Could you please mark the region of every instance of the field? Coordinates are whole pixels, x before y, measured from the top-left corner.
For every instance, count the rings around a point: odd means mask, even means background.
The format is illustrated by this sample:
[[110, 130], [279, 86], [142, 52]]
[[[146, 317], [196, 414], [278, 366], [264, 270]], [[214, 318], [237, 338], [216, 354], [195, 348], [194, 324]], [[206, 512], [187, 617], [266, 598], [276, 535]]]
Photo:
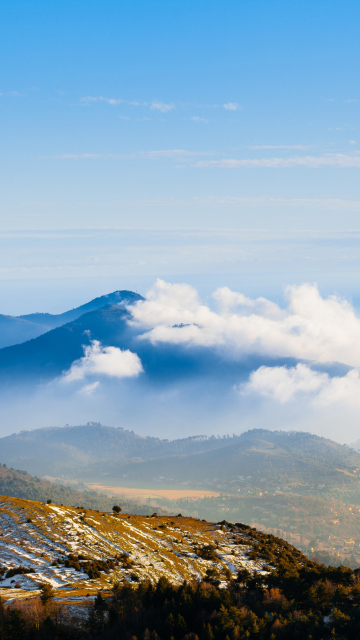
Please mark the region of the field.
[[199, 490], [183, 489], [179, 490], [173, 489], [162, 489], [134, 488], [110, 486], [105, 486], [98, 484], [87, 484], [88, 487], [93, 490], [110, 492], [115, 495], [120, 495], [129, 498], [148, 499], [165, 498], [171, 500], [175, 500], [183, 498], [194, 499], [209, 497], [218, 497], [220, 493], [208, 490]]

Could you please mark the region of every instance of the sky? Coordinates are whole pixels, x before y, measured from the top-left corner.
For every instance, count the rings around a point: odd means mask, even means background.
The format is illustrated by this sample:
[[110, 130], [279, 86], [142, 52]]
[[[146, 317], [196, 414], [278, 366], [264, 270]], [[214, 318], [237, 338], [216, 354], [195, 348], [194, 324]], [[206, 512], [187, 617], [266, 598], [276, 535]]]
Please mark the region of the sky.
[[[360, 306], [360, 171], [359, 2], [352, 0], [235, 0], [122, 1], [106, 0], [15, 0], [0, 5], [0, 313], [16, 315], [40, 311], [59, 313], [119, 288], [155, 296], [159, 277], [169, 295], [162, 304], [171, 306], [175, 291], [180, 317], [186, 305], [188, 287], [212, 316], [216, 291], [229, 289], [243, 300], [267, 300], [281, 320], [267, 319], [267, 311], [253, 311], [263, 356], [285, 357], [282, 341], [291, 346], [285, 356], [297, 359], [291, 367], [259, 365], [237, 389], [230, 423], [238, 424], [239, 406], [248, 412], [248, 424], [262, 425], [269, 410], [278, 424], [307, 425], [322, 433], [331, 419], [334, 438], [343, 410], [353, 417], [346, 439], [353, 439], [360, 410], [355, 399], [360, 388], [359, 361], [348, 357], [348, 336], [357, 341]], [[104, 405], [92, 359], [87, 370], [89, 421]], [[315, 348], [325, 331], [329, 358], [346, 366], [341, 374], [322, 370], [326, 357]], [[304, 305], [295, 312], [288, 291], [304, 291]], [[75, 394], [63, 421], [83, 411]], [[240, 327], [249, 309], [258, 309], [258, 302], [249, 302], [236, 316]], [[179, 391], [179, 406], [186, 403], [192, 416], [196, 405]], [[234, 347], [230, 330], [223, 339], [231, 355]], [[160, 321], [153, 320], [153, 329], [168, 333]], [[171, 415], [173, 389], [168, 398], [167, 415]], [[139, 381], [142, 375], [142, 363], [135, 359]], [[96, 358], [108, 357], [98, 344]], [[225, 412], [211, 428], [217, 433]], [[301, 340], [292, 342], [292, 332], [299, 332]], [[336, 412], [330, 399], [339, 398]], [[108, 420], [119, 414], [114, 406]], [[216, 340], [206, 347], [217, 350]], [[41, 395], [32, 402], [41, 406]], [[196, 311], [189, 320], [196, 324]], [[214, 324], [225, 322], [221, 315]]]
[[17, 0], [0, 5], [0, 117], [1, 121], [0, 296], [2, 313], [24, 313], [37, 310], [59, 311], [107, 290], [136, 285], [144, 293], [157, 276], [191, 282], [207, 295], [213, 278], [257, 289], [258, 274], [273, 274], [273, 284], [265, 282], [263, 294], [279, 296], [287, 282], [316, 281], [325, 293], [335, 290], [355, 298], [359, 292], [354, 275], [359, 265], [360, 162], [359, 109], [359, 2], [343, 1], [221, 0], [166, 2], [162, 1]]

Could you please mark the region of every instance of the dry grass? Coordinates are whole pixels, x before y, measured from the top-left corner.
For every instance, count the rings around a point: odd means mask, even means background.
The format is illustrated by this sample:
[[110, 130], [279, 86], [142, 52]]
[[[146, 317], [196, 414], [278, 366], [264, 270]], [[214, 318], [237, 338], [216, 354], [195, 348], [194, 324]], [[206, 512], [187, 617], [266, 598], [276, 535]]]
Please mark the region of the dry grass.
[[[21, 600], [37, 597], [41, 583], [48, 582], [56, 589], [56, 602], [66, 604], [82, 604], [94, 597], [99, 590], [109, 594], [114, 582], [141, 580], [147, 578], [155, 582], [163, 575], [176, 584], [194, 578], [201, 579], [212, 565], [222, 572], [227, 566], [234, 574], [242, 567], [260, 571], [262, 565], [247, 559], [248, 547], [236, 543], [241, 534], [232, 532], [229, 528], [187, 517], [171, 516], [141, 516], [122, 514], [116, 516], [112, 514], [36, 502], [0, 496], [0, 566], [10, 569], [21, 566], [33, 568], [35, 573], [15, 576], [0, 582], [0, 594], [6, 601]], [[90, 560], [112, 560], [116, 567], [109, 573], [102, 572], [99, 578], [90, 580], [87, 574], [74, 568], [65, 568], [62, 561], [69, 554], [81, 555]], [[206, 545], [216, 546], [216, 559], [211, 561], [200, 558], [196, 553], [197, 549]], [[55, 560], [60, 566], [53, 566]]]

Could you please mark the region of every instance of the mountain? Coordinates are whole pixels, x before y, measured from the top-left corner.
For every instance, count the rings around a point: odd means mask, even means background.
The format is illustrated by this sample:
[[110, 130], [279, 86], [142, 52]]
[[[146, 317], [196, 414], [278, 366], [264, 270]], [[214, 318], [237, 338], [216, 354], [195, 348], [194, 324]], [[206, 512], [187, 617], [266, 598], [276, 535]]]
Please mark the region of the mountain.
[[109, 462], [113, 462], [117, 465], [125, 464], [136, 459], [137, 461], [163, 458], [174, 455], [190, 455], [196, 453], [224, 448], [227, 443], [239, 442], [239, 436], [227, 437], [215, 437], [197, 436], [171, 441], [149, 436], [145, 437], [140, 436], [131, 431], [120, 428], [107, 427], [96, 423], [89, 423], [88, 425], [69, 427], [52, 427], [26, 431], [0, 438], [0, 447], [2, 458], [8, 465], [25, 468], [34, 473], [42, 475], [48, 475], [52, 473], [72, 473], [75, 469], [81, 473], [83, 469], [94, 463], [103, 463], [105, 468]]
[[[334, 487], [356, 492], [360, 491], [360, 455], [349, 448], [324, 438], [301, 432], [273, 432], [259, 429], [250, 431], [236, 438], [232, 438], [229, 443], [224, 439], [222, 447], [207, 452], [205, 445], [202, 451], [178, 455], [174, 453], [158, 458], [134, 462], [130, 461], [120, 466], [117, 461], [107, 463], [106, 472], [112, 482], [126, 473], [126, 484], [133, 483], [138, 486], [150, 483], [154, 486], [161, 484], [169, 486], [177, 486], [184, 483], [195, 488], [219, 489], [232, 492], [248, 485], [262, 491], [272, 491], [285, 486], [295, 488], [301, 493], [316, 493], [319, 486], [327, 491]], [[104, 469], [100, 463], [89, 465], [87, 472], [89, 477], [99, 476]]]
[[54, 315], [47, 313], [36, 313], [23, 315], [15, 317], [4, 315], [0, 315], [0, 349], [6, 347], [34, 339], [50, 330], [75, 320], [84, 314], [101, 308], [110, 304], [117, 305], [127, 305], [143, 299], [140, 295], [130, 291], [122, 290], [124, 291], [118, 291], [96, 298], [89, 302], [76, 308], [60, 314]]
[[124, 306], [144, 299], [141, 295], [127, 290], [113, 292], [94, 299], [87, 303], [76, 308], [60, 314], [54, 315], [46, 313], [38, 313], [22, 315], [17, 318], [30, 322], [29, 321], [43, 326], [46, 331], [68, 323], [78, 318], [82, 315], [91, 311], [94, 311], [108, 305], [116, 305], [120, 304]]
[[262, 491], [291, 487], [301, 493], [317, 495], [342, 488], [344, 492], [359, 492], [360, 454], [348, 447], [308, 433], [276, 431], [254, 429], [237, 436], [219, 438], [198, 436], [170, 441], [152, 437], [142, 437], [131, 431], [91, 423], [84, 426], [40, 429], [18, 433], [0, 439], [1, 459], [9, 465], [23, 468], [40, 475], [62, 476], [88, 482], [104, 482], [108, 484], [137, 487], [152, 486], [203, 488], [235, 493], [246, 488]]
[[126, 337], [130, 331], [127, 325], [126, 321], [130, 316], [126, 310], [116, 305], [108, 305], [99, 309], [85, 313], [77, 319], [57, 328], [53, 329], [34, 339], [21, 344], [11, 346], [0, 350], [0, 377], [5, 378], [9, 381], [14, 380], [45, 380], [54, 378], [70, 367], [73, 361], [83, 356], [83, 345], [89, 344], [91, 339], [98, 339], [105, 345], [127, 346], [128, 341]]

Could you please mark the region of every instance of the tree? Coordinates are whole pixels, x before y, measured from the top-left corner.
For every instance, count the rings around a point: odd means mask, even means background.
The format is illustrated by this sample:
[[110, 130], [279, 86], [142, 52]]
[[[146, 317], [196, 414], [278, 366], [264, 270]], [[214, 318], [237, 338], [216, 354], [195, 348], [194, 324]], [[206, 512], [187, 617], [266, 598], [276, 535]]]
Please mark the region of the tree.
[[50, 584], [46, 583], [45, 583], [41, 586], [40, 591], [41, 591], [40, 598], [42, 602], [42, 603], [45, 607], [50, 601], [52, 601], [55, 595], [55, 592], [53, 588]]
[[114, 513], [115, 514], [119, 514], [122, 510], [120, 506], [118, 505], [114, 505], [112, 508], [112, 510]]

